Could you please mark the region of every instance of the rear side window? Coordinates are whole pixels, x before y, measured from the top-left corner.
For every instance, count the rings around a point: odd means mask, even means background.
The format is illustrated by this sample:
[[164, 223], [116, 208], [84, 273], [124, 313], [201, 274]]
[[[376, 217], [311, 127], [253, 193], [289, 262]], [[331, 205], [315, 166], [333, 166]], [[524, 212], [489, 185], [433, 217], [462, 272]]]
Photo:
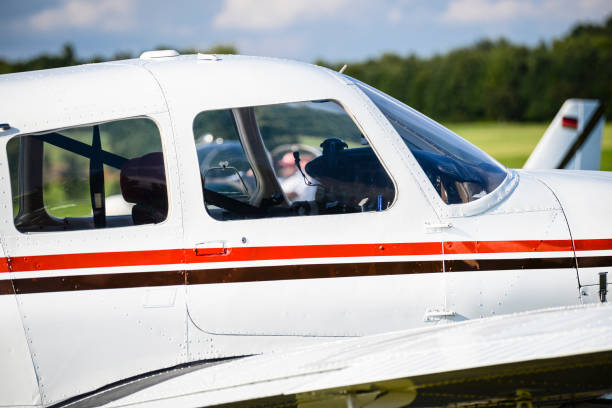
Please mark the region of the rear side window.
[[322, 100], [201, 112], [194, 120], [194, 137], [197, 150], [206, 209], [211, 216], [219, 220], [335, 214], [383, 211], [393, 204], [395, 196], [394, 185], [367, 140], [343, 108], [334, 101]]
[[14, 224], [20, 232], [75, 230], [126, 226], [161, 222], [166, 218], [168, 207], [164, 161], [159, 130], [153, 121], [143, 118], [135, 118], [12, 138], [7, 145], [13, 203]]

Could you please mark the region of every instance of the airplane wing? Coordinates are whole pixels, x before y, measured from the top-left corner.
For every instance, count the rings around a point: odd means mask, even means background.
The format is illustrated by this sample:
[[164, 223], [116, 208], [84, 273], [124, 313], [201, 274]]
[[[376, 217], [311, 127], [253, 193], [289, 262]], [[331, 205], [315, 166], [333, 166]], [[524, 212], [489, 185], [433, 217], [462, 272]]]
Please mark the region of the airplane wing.
[[[221, 405], [225, 407], [388, 407], [419, 407], [452, 405], [473, 406], [514, 405], [518, 408], [580, 401], [592, 400], [612, 391], [612, 304], [543, 310], [439, 325], [429, 328], [403, 331], [330, 342], [299, 349], [180, 369], [161, 382], [146, 378], [71, 402], [70, 407], [200, 407]], [[125, 385], [131, 390], [126, 394]]]

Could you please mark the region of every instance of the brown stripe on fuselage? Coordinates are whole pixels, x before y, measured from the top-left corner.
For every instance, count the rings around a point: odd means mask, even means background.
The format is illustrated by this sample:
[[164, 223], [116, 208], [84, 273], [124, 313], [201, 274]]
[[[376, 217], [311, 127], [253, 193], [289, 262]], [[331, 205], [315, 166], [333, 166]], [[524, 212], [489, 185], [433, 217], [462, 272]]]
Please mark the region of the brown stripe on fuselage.
[[9, 279], [5, 279], [7, 280], [0, 280], [0, 295], [14, 294], [13, 285], [11, 280]]
[[514, 270], [537, 269], [556, 269], [575, 268], [574, 257], [564, 257], [562, 258], [529, 258], [507, 259], [479, 259], [445, 260], [445, 268], [446, 272], [458, 272], [500, 270]]
[[250, 282], [281, 280], [293, 280], [348, 277], [393, 275], [442, 272], [442, 261], [415, 261], [411, 262], [389, 262], [367, 263], [320, 264], [290, 265], [257, 267], [212, 269], [187, 271], [187, 284], [202, 284], [225, 283]]
[[374, 276], [442, 272], [442, 261], [417, 261], [413, 262], [384, 262], [376, 263], [292, 265], [257, 267], [209, 269], [192, 271], [169, 271], [87, 275], [32, 278], [22, 278], [14, 280], [15, 290], [18, 294], [102, 289], [112, 289], [193, 284], [233, 283], [281, 280], [295, 280], [340, 277]]
[[106, 289], [115, 289], [145, 287], [181, 285], [185, 284], [184, 271], [159, 271], [157, 272], [145, 272], [123, 273], [67, 276], [31, 278], [22, 278], [13, 280], [15, 291], [18, 294], [52, 292], [72, 291]]
[[[138, 272], [32, 278], [22, 278], [13, 280], [14, 289], [17, 294], [52, 292], [166, 286], [189, 284], [208, 284], [312, 279], [414, 274], [442, 272], [442, 260], [432, 261], [382, 262], [364, 263], [314, 264], [202, 269], [203, 270], [180, 271]], [[570, 257], [556, 258], [485, 259], [444, 260], [446, 272], [458, 272], [539, 269], [575, 269], [574, 258]], [[608, 265], [612, 261], [612, 257], [604, 257]], [[13, 293], [9, 283], [6, 289]], [[0, 294], [4, 293], [0, 286]], [[580, 258], [586, 260], [592, 258]]]
[[612, 266], [612, 256], [600, 256], [598, 257], [577, 257], [578, 268], [601, 267], [608, 267]]

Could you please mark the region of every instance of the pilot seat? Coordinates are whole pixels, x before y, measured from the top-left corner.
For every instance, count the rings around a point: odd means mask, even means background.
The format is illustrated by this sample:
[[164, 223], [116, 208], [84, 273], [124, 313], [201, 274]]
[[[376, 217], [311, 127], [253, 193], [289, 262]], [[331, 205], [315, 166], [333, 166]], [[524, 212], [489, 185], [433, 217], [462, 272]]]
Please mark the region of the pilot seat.
[[125, 201], [135, 204], [132, 209], [132, 218], [135, 225], [158, 223], [166, 219], [168, 208], [168, 204], [165, 171], [162, 152], [153, 152], [140, 157], [130, 159], [122, 166], [120, 176], [120, 184], [122, 195]]

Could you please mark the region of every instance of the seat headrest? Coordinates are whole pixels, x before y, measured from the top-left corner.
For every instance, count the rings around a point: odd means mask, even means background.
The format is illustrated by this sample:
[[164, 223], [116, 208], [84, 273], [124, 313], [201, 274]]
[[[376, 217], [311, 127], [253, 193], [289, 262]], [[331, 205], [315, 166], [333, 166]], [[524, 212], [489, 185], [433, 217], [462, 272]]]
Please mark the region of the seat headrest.
[[122, 167], [120, 175], [120, 185], [122, 194], [125, 201], [132, 203], [144, 203], [167, 208], [167, 190], [163, 156], [161, 152], [154, 152], [146, 155], [128, 160]]

